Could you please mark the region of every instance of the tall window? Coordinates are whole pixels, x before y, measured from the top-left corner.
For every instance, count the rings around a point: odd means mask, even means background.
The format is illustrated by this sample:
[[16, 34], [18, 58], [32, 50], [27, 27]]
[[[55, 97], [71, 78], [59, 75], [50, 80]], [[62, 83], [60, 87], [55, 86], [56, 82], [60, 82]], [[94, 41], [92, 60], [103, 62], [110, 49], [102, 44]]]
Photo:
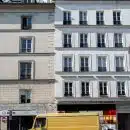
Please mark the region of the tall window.
[[72, 47], [71, 38], [71, 34], [64, 34], [64, 48], [68, 48]]
[[66, 25], [70, 25], [71, 23], [71, 12], [67, 11], [63, 12], [63, 24]]
[[80, 34], [80, 47], [83, 48], [88, 47], [87, 36], [87, 34]]
[[124, 71], [124, 64], [123, 66], [124, 62], [124, 57], [122, 56], [117, 57], [115, 58], [116, 62], [115, 60], [116, 64], [116, 71], [119, 72]]
[[89, 82], [81, 82], [81, 96], [89, 96]]
[[21, 80], [26, 79], [31, 79], [32, 63], [30, 62], [20, 62], [20, 78]]
[[22, 53], [28, 53], [32, 52], [32, 39], [30, 38], [21, 38], [21, 42], [20, 51]]
[[32, 28], [32, 17], [30, 16], [22, 16], [21, 19], [21, 29], [26, 30], [28, 30]]
[[107, 82], [99, 82], [99, 88], [100, 96], [108, 95], [107, 94]]
[[125, 94], [125, 82], [117, 82], [117, 84], [118, 96], [124, 96]]
[[65, 97], [69, 96], [73, 96], [72, 88], [73, 86], [72, 82], [65, 82], [64, 85], [64, 96], [67, 96]]
[[115, 33], [114, 35], [114, 39], [115, 47], [118, 48], [123, 47], [122, 42], [122, 34], [118, 33]]
[[22, 104], [27, 103], [31, 103], [31, 90], [25, 89], [21, 89], [20, 91], [19, 89], [20, 99], [20, 103]]
[[98, 70], [99, 72], [103, 72], [107, 71], [106, 64], [106, 57], [102, 56], [101, 56], [99, 57], [98, 58]]
[[97, 11], [96, 14], [96, 19], [97, 25], [103, 25], [104, 24], [103, 13], [102, 11]]
[[72, 72], [72, 58], [70, 57], [64, 57], [64, 72]]
[[88, 57], [80, 57], [80, 71], [82, 72], [89, 71], [89, 68]]
[[87, 12], [85, 11], [80, 11], [79, 15], [80, 21], [79, 20], [80, 25], [86, 25], [87, 23]]
[[105, 46], [105, 35], [103, 34], [97, 34], [97, 47], [104, 48]]
[[118, 11], [114, 11], [113, 14], [113, 24], [116, 25], [120, 25], [121, 24], [120, 17], [120, 12]]

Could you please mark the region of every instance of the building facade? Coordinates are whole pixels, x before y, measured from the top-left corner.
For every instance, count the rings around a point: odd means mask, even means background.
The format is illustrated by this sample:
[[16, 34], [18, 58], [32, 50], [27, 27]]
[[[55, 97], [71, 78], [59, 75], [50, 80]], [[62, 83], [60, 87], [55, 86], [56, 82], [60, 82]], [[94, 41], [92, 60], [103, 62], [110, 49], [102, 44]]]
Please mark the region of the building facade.
[[[55, 86], [55, 93], [58, 104], [58, 110], [71, 111], [81, 111], [104, 110], [116, 109], [118, 114], [119, 120], [122, 118], [122, 114], [124, 114], [124, 118], [124, 122], [129, 119], [130, 107], [130, 58], [129, 54], [130, 38], [130, 10], [129, 1], [106, 1], [72, 0], [57, 0], [55, 10], [55, 30], [56, 64], [55, 70], [56, 72], [56, 80], [58, 81]], [[127, 130], [130, 124], [121, 122], [119, 124], [119, 129], [123, 128], [123, 129]], [[127, 117], [125, 114], [127, 112]]]
[[[46, 3], [42, 4], [0, 4], [0, 37], [1, 41], [0, 46], [0, 64], [1, 62], [0, 73], [0, 116], [2, 116], [1, 126], [1, 130], [5, 130], [10, 128], [10, 130], [26, 129], [31, 128], [33, 119], [33, 115], [34, 116], [39, 113], [54, 112], [57, 110], [57, 106], [55, 102], [54, 87], [55, 80], [54, 73], [54, 4], [50, 3]], [[5, 116], [8, 116], [10, 111], [7, 110], [12, 110], [12, 120], [7, 119], [7, 122], [3, 122]]]

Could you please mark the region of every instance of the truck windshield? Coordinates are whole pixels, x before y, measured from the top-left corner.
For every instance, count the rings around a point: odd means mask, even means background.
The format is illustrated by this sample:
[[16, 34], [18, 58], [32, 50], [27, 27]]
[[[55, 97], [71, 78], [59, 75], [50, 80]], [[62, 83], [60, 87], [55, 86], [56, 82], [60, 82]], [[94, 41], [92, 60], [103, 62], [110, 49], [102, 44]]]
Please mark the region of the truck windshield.
[[36, 118], [35, 125], [34, 127], [36, 128], [45, 127], [46, 123], [46, 118]]

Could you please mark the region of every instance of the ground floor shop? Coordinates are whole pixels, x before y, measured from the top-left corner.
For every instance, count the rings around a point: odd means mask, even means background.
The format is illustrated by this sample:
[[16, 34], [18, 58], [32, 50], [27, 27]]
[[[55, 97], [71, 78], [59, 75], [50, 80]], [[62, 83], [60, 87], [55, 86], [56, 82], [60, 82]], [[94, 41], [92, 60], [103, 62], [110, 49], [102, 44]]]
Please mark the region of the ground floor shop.
[[9, 121], [9, 116], [7, 119], [7, 130], [27, 130], [31, 128], [33, 123], [34, 117], [36, 116], [13, 116], [11, 121], [10, 119]]
[[78, 104], [80, 105], [76, 104], [71, 105], [69, 104], [59, 104], [58, 107], [58, 111], [73, 112], [88, 111], [103, 111], [112, 110], [116, 110], [117, 114], [117, 129], [120, 130], [130, 130], [130, 103], [126, 102], [127, 103], [123, 102], [125, 103], [113, 104]]

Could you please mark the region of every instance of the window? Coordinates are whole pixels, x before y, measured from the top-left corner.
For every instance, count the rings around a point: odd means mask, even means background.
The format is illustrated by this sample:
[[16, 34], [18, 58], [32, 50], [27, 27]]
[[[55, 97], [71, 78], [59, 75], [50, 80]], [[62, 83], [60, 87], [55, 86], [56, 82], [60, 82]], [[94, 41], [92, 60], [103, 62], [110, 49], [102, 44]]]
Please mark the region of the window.
[[116, 71], [119, 72], [124, 71], [124, 64], [123, 66], [124, 61], [124, 57], [120, 56], [118, 57], [116, 57]]
[[98, 58], [98, 70], [99, 72], [103, 72], [107, 71], [106, 66], [106, 57], [102, 56], [101, 56], [99, 57]]
[[20, 79], [22, 80], [27, 79], [31, 79], [32, 63], [30, 62], [20, 62]]
[[23, 3], [32, 3], [32, 0], [22, 0]]
[[87, 38], [87, 34], [80, 34], [80, 47], [83, 48], [88, 47]]
[[88, 57], [81, 57], [80, 60], [80, 71], [82, 72], [89, 71], [89, 66], [87, 65], [89, 65], [88, 61]]
[[103, 34], [97, 34], [97, 47], [104, 48], [105, 46], [105, 35]]
[[21, 21], [22, 25], [21, 23], [21, 29], [26, 30], [28, 30], [32, 28], [32, 17], [30, 16], [22, 16], [21, 18], [22, 20]]
[[125, 94], [125, 82], [117, 82], [117, 84], [118, 96], [124, 96]]
[[79, 20], [80, 25], [86, 25], [87, 23], [87, 12], [83, 11], [85, 12], [81, 11], [79, 14], [80, 22]]
[[28, 53], [32, 52], [32, 38], [21, 38], [21, 42], [20, 51], [22, 53]]
[[120, 12], [118, 11], [114, 11], [113, 14], [113, 24], [116, 25], [120, 25], [121, 24], [120, 17]]
[[107, 95], [107, 82], [99, 82], [99, 86], [100, 96], [102, 96]]
[[20, 89], [22, 90], [19, 90], [20, 96], [20, 102], [21, 104], [26, 103], [31, 103], [31, 90], [24, 89]]
[[71, 34], [64, 34], [64, 46], [63, 44], [64, 48], [68, 48], [72, 47], [71, 40]]
[[96, 13], [96, 19], [97, 25], [103, 25], [104, 23], [103, 16], [103, 12], [99, 11], [97, 12]]
[[72, 58], [70, 57], [64, 57], [64, 72], [72, 72]]
[[89, 82], [81, 82], [81, 96], [89, 96]]
[[73, 96], [72, 91], [72, 82], [65, 82], [64, 84], [64, 88], [65, 92], [64, 90], [64, 96]]
[[63, 12], [63, 24], [66, 25], [71, 25], [71, 12], [67, 11], [65, 12]]
[[115, 47], [118, 48], [123, 47], [122, 42], [122, 34], [116, 33], [114, 35], [114, 39]]

